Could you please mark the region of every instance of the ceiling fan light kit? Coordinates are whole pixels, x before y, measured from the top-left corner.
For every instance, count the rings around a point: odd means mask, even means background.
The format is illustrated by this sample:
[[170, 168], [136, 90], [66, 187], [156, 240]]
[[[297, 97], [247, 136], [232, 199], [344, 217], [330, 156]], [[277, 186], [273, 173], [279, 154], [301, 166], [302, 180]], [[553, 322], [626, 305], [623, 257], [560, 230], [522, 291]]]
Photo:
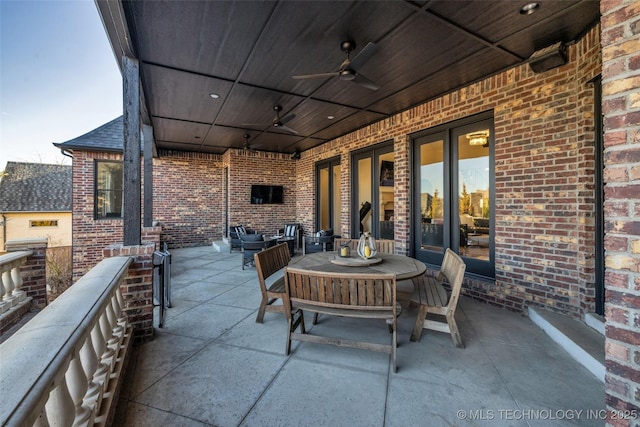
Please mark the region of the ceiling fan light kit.
[[285, 125], [295, 117], [295, 113], [291, 113], [281, 119], [280, 112], [284, 109], [279, 105], [274, 105], [273, 110], [276, 111], [276, 116], [270, 124], [262, 123], [242, 123], [243, 126], [253, 126], [262, 127], [271, 126], [285, 131], [292, 134], [297, 135], [298, 133], [297, 131]]

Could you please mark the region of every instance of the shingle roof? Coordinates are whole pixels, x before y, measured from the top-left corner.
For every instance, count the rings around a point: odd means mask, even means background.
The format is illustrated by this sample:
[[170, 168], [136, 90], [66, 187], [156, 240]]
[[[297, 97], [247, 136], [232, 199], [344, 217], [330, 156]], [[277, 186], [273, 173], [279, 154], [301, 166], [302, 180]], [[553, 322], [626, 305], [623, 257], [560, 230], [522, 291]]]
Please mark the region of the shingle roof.
[[53, 145], [61, 149], [80, 149], [100, 151], [123, 152], [123, 115], [113, 120], [83, 135], [62, 143], [54, 143]]
[[0, 181], [0, 212], [64, 212], [72, 210], [72, 167], [67, 165], [40, 164], [36, 163], [7, 162], [3, 177]]

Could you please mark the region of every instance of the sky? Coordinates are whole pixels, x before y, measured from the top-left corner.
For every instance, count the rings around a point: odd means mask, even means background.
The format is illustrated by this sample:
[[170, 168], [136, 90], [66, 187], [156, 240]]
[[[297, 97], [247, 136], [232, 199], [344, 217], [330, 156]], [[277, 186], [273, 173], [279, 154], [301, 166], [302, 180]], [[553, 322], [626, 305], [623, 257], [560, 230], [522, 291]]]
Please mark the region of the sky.
[[52, 142], [64, 142], [84, 134], [122, 115], [122, 81], [119, 68], [93, 0], [48, 1], [12, 0], [0, 0], [0, 171], [4, 169], [7, 161], [61, 164], [71, 164], [71, 159], [62, 155]]

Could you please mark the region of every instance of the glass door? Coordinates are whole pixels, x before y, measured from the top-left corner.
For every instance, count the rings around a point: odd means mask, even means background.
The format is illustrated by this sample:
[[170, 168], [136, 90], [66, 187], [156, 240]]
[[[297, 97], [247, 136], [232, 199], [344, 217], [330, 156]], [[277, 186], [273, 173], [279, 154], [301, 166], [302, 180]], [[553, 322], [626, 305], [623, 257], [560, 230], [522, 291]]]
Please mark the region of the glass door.
[[353, 196], [351, 238], [357, 238], [364, 232], [369, 232], [377, 239], [394, 239], [394, 164], [393, 142], [389, 142], [354, 153], [352, 160], [353, 164], [352, 189]]
[[478, 116], [444, 125], [415, 138], [413, 156], [414, 178], [413, 219], [415, 256], [426, 263], [436, 265], [441, 264], [445, 249], [449, 248], [461, 255], [465, 260], [468, 272], [488, 277], [495, 277], [494, 258], [494, 230], [493, 193], [494, 183], [493, 160], [493, 118], [487, 113]]
[[316, 165], [317, 185], [316, 225], [316, 230], [322, 230], [333, 229], [335, 234], [340, 234], [341, 226], [340, 210], [341, 200], [340, 181], [341, 175], [340, 158], [336, 158], [321, 162]]
[[449, 189], [445, 176], [445, 153], [444, 149], [447, 138], [446, 133], [440, 133], [418, 139], [418, 156], [416, 156], [417, 191], [415, 193], [415, 206], [419, 206], [420, 214], [415, 216], [415, 230], [419, 230], [416, 241], [417, 253], [422, 253], [424, 261], [436, 264], [442, 261], [445, 246], [448, 242], [448, 232], [445, 233], [445, 227], [449, 228], [444, 219], [448, 209], [446, 201]]

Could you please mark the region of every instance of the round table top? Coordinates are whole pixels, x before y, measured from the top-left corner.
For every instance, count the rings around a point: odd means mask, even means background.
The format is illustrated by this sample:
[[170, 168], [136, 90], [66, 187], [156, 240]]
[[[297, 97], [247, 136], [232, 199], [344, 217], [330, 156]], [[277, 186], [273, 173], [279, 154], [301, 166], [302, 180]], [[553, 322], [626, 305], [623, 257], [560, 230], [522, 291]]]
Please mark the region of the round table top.
[[291, 259], [289, 266], [306, 270], [330, 273], [353, 273], [360, 272], [366, 274], [372, 274], [381, 273], [383, 274], [396, 273], [398, 280], [402, 280], [409, 279], [423, 275], [427, 269], [425, 264], [413, 258], [401, 255], [377, 253], [375, 257], [383, 260], [375, 265], [363, 266], [357, 266], [339, 265], [331, 262], [333, 259], [340, 258], [337, 252], [319, 252], [296, 257]]

